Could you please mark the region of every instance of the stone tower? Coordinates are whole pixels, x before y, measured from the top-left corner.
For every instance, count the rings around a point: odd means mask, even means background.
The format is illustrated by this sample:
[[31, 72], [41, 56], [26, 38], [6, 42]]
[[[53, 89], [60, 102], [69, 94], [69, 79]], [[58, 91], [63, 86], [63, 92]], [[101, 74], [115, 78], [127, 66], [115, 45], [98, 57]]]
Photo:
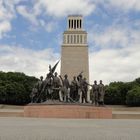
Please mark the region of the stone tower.
[[67, 19], [67, 29], [63, 34], [63, 43], [61, 49], [61, 74], [63, 77], [66, 73], [71, 81], [73, 78], [73, 76], [77, 76], [82, 70], [83, 72], [83, 76], [86, 77], [87, 81], [89, 81], [89, 69], [88, 52], [87, 36], [87, 32], [83, 30], [83, 17], [80, 15], [69, 15]]

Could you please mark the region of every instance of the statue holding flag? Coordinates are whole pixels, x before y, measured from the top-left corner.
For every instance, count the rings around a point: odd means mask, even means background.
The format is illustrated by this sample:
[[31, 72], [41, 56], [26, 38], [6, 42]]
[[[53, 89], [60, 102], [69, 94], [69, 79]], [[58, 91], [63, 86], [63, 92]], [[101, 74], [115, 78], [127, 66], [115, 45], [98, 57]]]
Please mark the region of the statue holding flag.
[[46, 100], [53, 99], [53, 94], [55, 86], [54, 88], [53, 83], [55, 78], [56, 80], [56, 74], [55, 76], [53, 75], [59, 62], [59, 60], [51, 69], [51, 65], [49, 65], [49, 72], [46, 77], [44, 81], [42, 81], [43, 79], [41, 81], [41, 83], [39, 79], [38, 83], [40, 83], [40, 86], [35, 88], [37, 89], [35, 90], [34, 91], [35, 87], [33, 89], [31, 95], [31, 101], [32, 103], [36, 103], [45, 102]]

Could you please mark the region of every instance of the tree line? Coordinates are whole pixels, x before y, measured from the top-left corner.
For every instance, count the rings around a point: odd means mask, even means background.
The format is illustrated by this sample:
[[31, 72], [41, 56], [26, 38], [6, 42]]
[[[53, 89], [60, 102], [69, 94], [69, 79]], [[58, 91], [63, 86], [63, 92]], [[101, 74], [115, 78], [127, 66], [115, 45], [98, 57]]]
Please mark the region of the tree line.
[[105, 104], [120, 105], [136, 106], [140, 106], [140, 78], [135, 79], [134, 81], [130, 82], [113, 82], [106, 86], [105, 103]]
[[[33, 87], [38, 80], [37, 78], [32, 76], [28, 76], [23, 73], [17, 72], [2, 72], [1, 70], [0, 75], [0, 104], [5, 104], [22, 105], [26, 104], [30, 102], [30, 94], [31, 92]], [[120, 105], [139, 106], [140, 106], [140, 78], [138, 78], [131, 82], [113, 82], [108, 85], [105, 86], [105, 104]]]
[[30, 102], [30, 96], [29, 96], [31, 92], [34, 85], [38, 80], [37, 78], [25, 75], [24, 73], [14, 72], [0, 72], [0, 104], [6, 104], [21, 105], [26, 104]]

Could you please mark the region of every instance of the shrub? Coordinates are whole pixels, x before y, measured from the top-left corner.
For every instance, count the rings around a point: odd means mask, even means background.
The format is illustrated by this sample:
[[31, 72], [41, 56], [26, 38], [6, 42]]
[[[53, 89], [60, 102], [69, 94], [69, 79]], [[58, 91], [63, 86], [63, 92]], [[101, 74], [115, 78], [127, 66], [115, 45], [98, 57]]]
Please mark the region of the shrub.
[[105, 104], [110, 104], [119, 105], [123, 104], [124, 106], [126, 99], [126, 95], [129, 89], [131, 89], [131, 87], [128, 83], [118, 82], [112, 82], [114, 83], [110, 83], [109, 86], [106, 86], [105, 102]]
[[140, 87], [138, 86], [134, 87], [133, 89], [129, 90], [126, 96], [126, 104], [132, 106], [140, 106]]

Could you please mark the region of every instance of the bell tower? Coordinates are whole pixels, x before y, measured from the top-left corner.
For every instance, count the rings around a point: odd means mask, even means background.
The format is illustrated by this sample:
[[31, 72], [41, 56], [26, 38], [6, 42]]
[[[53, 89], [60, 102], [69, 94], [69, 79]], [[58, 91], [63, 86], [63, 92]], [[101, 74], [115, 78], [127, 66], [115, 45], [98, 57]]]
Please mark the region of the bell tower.
[[66, 73], [71, 81], [73, 78], [73, 76], [77, 76], [79, 73], [83, 71], [83, 75], [89, 82], [89, 68], [88, 51], [87, 37], [87, 33], [83, 28], [83, 17], [80, 15], [69, 15], [67, 19], [67, 29], [63, 34], [63, 43], [61, 49], [61, 74], [63, 77]]

